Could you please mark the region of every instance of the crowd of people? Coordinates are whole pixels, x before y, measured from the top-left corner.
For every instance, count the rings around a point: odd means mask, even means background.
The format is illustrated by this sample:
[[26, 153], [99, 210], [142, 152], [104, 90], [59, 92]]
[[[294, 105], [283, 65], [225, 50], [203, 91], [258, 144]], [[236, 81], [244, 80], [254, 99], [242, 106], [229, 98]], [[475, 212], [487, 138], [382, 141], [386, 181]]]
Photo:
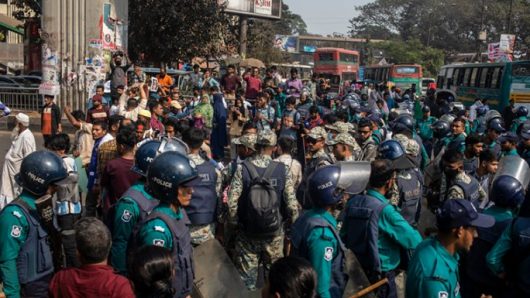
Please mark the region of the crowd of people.
[[[124, 73], [130, 66], [122, 65], [123, 53], [113, 56], [110, 102], [104, 100], [104, 87], [99, 85], [86, 113], [66, 106], [61, 110], [47, 94], [41, 114], [45, 150], [37, 150], [27, 114], [16, 114], [16, 126], [2, 172], [0, 230], [5, 232], [0, 243], [0, 277], [5, 297], [190, 297], [195, 284], [193, 249], [209, 241], [220, 241], [235, 267], [248, 291], [262, 290], [262, 297], [342, 297], [349, 279], [345, 266], [346, 252], [351, 249], [369, 283], [380, 285], [374, 291], [378, 297], [397, 297], [403, 287], [406, 297], [527, 297], [530, 293], [530, 199], [526, 199], [530, 172], [530, 124], [526, 107], [512, 104], [501, 112], [489, 108], [487, 100], [477, 99], [470, 108], [455, 103], [453, 98], [438, 98], [431, 88], [425, 97], [418, 97], [413, 87], [406, 90], [368, 84], [350, 84], [340, 95], [330, 93], [326, 81], [315, 76], [304, 83], [294, 68], [286, 80], [272, 67], [262, 77], [258, 68], [249, 68], [240, 76], [232, 64], [219, 80], [196, 65], [190, 79], [195, 95], [184, 99], [163, 68], [157, 78], [157, 90], [153, 92], [139, 66], [128, 81]], [[62, 112], [76, 131], [72, 142], [61, 126]], [[425, 220], [429, 213], [435, 220], [431, 223]]]

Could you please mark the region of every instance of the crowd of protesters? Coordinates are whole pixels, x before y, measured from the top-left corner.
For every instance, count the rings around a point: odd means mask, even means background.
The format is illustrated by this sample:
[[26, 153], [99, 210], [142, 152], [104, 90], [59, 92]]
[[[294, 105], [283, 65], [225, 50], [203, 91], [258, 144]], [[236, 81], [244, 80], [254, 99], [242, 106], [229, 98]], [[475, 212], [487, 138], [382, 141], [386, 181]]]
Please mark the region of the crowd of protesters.
[[[248, 68], [240, 75], [232, 64], [221, 78], [214, 78], [211, 71], [195, 65], [189, 79], [194, 96], [182, 97], [178, 86], [162, 67], [156, 78], [157, 91], [152, 89], [140, 67], [135, 66], [132, 76], [127, 80], [123, 53], [113, 55], [109, 101], [105, 102], [104, 86], [98, 86], [86, 112], [56, 105], [53, 96], [45, 96], [41, 125], [46, 150], [37, 150], [27, 114], [17, 113], [12, 146], [7, 154], [2, 173], [0, 227], [0, 276], [6, 297], [189, 297], [193, 291], [194, 267], [193, 251], [210, 240], [221, 243], [249, 292], [262, 288], [262, 297], [342, 297], [348, 278], [344, 265], [347, 249], [354, 253], [369, 284], [379, 284], [375, 291], [378, 297], [398, 297], [398, 291], [409, 297], [524, 297], [530, 295], [530, 264], [528, 234], [530, 227], [530, 201], [527, 196], [530, 155], [530, 123], [527, 108], [512, 103], [501, 113], [490, 108], [487, 100], [477, 99], [470, 108], [457, 104], [457, 98], [438, 97], [432, 88], [425, 97], [418, 97], [413, 85], [408, 89], [351, 82], [339, 94], [330, 92], [329, 82], [316, 76], [303, 82], [295, 68], [284, 79], [273, 66], [262, 76], [259, 68]], [[61, 126], [62, 113], [76, 130], [72, 142]], [[435, 218], [432, 223], [425, 222], [426, 213]], [[59, 239], [58, 245], [43, 238]], [[264, 283], [258, 276], [264, 271]]]

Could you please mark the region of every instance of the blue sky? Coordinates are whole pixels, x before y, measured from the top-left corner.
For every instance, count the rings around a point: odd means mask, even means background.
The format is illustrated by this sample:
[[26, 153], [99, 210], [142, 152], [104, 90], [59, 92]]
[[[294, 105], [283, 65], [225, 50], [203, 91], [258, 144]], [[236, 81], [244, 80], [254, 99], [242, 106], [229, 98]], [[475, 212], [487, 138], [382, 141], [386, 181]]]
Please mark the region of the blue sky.
[[334, 32], [346, 34], [348, 30], [349, 21], [355, 14], [354, 6], [366, 4], [372, 0], [282, 0], [285, 4], [289, 5], [291, 11], [302, 16], [302, 17], [308, 26], [308, 30], [310, 33], [326, 35]]

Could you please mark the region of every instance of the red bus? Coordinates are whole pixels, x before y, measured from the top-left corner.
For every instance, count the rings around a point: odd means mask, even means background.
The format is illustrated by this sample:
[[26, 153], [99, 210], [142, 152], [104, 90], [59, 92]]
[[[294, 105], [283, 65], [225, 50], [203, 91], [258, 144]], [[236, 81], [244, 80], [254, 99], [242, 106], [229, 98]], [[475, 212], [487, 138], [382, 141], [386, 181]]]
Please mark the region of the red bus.
[[345, 81], [350, 81], [350, 82], [358, 80], [359, 68], [359, 52], [357, 51], [340, 48], [317, 48], [317, 49], [314, 55], [314, 73], [321, 77], [330, 79], [332, 89], [336, 89], [339, 93], [341, 88]]

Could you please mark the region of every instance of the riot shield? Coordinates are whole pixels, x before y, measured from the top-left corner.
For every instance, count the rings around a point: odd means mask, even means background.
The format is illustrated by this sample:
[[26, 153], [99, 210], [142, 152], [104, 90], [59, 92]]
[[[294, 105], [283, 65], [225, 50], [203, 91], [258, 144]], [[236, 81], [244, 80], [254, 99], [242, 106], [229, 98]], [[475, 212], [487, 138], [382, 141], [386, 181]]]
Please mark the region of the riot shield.
[[248, 291], [240, 277], [238, 270], [235, 267], [221, 244], [217, 240], [212, 239], [194, 248], [193, 255], [195, 273], [194, 288], [192, 294], [193, 298], [227, 297], [236, 298], [259, 297], [259, 290], [257, 293]]
[[339, 162], [340, 168], [340, 173], [339, 178], [337, 184], [337, 188], [343, 189], [345, 193], [352, 194], [357, 194], [365, 190], [369, 180], [371, 169], [370, 162], [362, 161], [351, 161], [347, 162]]
[[486, 112], [485, 118], [485, 122], [487, 123], [491, 120], [495, 118], [501, 118], [502, 120], [502, 115], [496, 110], [488, 110], [490, 111]]
[[526, 189], [530, 181], [530, 169], [526, 161], [518, 156], [505, 156], [500, 160], [497, 171], [493, 179], [494, 182], [498, 177], [503, 176], [509, 176], [514, 178], [520, 182], [522, 186]]
[[[347, 248], [345, 252], [346, 266], [345, 271], [348, 276], [348, 281], [345, 288], [343, 296], [344, 298], [348, 298], [359, 292], [364, 289], [370, 286], [370, 283], [363, 270], [361, 265], [352, 251]], [[375, 293], [369, 293], [364, 296], [370, 298], [375, 297]]]

